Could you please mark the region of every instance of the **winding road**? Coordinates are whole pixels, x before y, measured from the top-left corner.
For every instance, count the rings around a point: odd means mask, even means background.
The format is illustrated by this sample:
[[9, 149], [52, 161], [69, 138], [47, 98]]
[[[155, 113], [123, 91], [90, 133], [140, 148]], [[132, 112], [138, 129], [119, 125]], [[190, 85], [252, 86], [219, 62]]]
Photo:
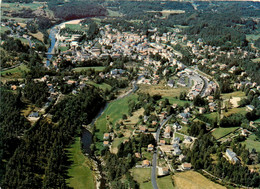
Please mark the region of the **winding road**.
[[[153, 155], [152, 166], [151, 180], [153, 188], [156, 189], [158, 189], [156, 178], [156, 174], [157, 160], [157, 155], [158, 147], [156, 147], [156, 149]], [[165, 125], [172, 116], [173, 115], [169, 116], [161, 122], [159, 127], [158, 128], [156, 132], [156, 141], [158, 144], [159, 140], [159, 137], [161, 128]]]

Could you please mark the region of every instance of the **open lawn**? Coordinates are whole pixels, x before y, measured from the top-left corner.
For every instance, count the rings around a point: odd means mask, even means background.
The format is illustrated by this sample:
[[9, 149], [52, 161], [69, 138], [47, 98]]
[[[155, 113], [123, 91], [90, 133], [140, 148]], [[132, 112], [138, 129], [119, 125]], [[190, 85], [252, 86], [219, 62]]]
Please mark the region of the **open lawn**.
[[65, 27], [70, 29], [73, 30], [82, 30], [82, 27], [78, 24], [65, 24]]
[[29, 45], [29, 41], [27, 39], [20, 37], [14, 37], [14, 39], [19, 39], [23, 44], [28, 45]]
[[181, 106], [183, 106], [187, 103], [191, 103], [191, 101], [183, 100], [177, 99], [179, 98], [171, 97], [166, 97], [164, 98], [168, 98], [168, 99], [171, 105], [172, 104], [177, 104]]
[[228, 112], [223, 112], [224, 117], [225, 116], [228, 116], [232, 114], [238, 114], [236, 113], [245, 115], [247, 112], [245, 107], [240, 107], [242, 108], [236, 108], [228, 109]]
[[245, 144], [246, 146], [250, 151], [254, 148], [255, 148], [257, 152], [260, 152], [260, 141], [256, 141], [257, 136], [254, 134], [250, 135], [242, 144]]
[[229, 127], [225, 128], [219, 127], [220, 128], [216, 128], [212, 133], [213, 136], [217, 139], [218, 139], [234, 131], [240, 127]]
[[40, 41], [43, 42], [44, 40], [44, 36], [42, 32], [38, 31], [37, 33], [30, 33], [28, 34], [34, 37]]
[[254, 58], [256, 59], [250, 59], [255, 63], [260, 63], [260, 58]]
[[107, 9], [108, 11], [108, 16], [113, 17], [121, 17], [122, 15], [122, 14], [116, 11], [110, 10], [112, 9]]
[[112, 141], [111, 150], [110, 149], [111, 153], [112, 153], [116, 154], [118, 151], [118, 147], [122, 142], [123, 144], [124, 139], [127, 139], [124, 137], [120, 138], [115, 138], [113, 142]]
[[70, 48], [68, 47], [61, 46], [63, 47], [59, 46], [59, 48], [58, 48], [61, 52], [66, 51]]
[[170, 175], [167, 176], [159, 178], [157, 178], [157, 184], [159, 189], [174, 189], [174, 187], [172, 183], [173, 181]]
[[90, 69], [94, 69], [96, 71], [102, 71], [106, 68], [104, 67], [79, 67], [72, 69], [76, 72], [84, 71]]
[[94, 86], [99, 88], [103, 90], [107, 90], [105, 89], [110, 90], [111, 90], [111, 86], [105, 83], [98, 84], [92, 81], [88, 81], [87, 83]]
[[[133, 94], [117, 100], [110, 102], [108, 106], [101, 116], [97, 119], [95, 123], [97, 131], [95, 133], [97, 137], [100, 141], [103, 141], [103, 135], [106, 131], [107, 132], [109, 122], [111, 122], [114, 127], [115, 123], [121, 119], [123, 114], [129, 115], [128, 114], [128, 101], [131, 100], [137, 100], [137, 95]], [[100, 148], [101, 148], [101, 143], [97, 143], [97, 147]]]
[[221, 96], [223, 99], [229, 99], [231, 96], [231, 98], [234, 97], [245, 97], [245, 93], [242, 91], [234, 91], [236, 92], [228, 93], [222, 93]]
[[152, 187], [151, 180], [150, 182], [151, 174], [151, 169], [149, 168], [134, 168], [129, 171], [131, 172], [134, 179], [136, 181], [140, 184], [140, 189], [151, 189]]
[[[0, 72], [3, 80], [5, 78], [7, 77], [18, 78], [22, 77], [22, 72], [25, 71], [29, 71], [29, 70], [26, 65], [22, 64], [18, 66], [19, 67], [14, 68], [4, 71]], [[7, 76], [6, 74], [11, 74]]]
[[175, 185], [176, 188], [181, 189], [203, 189], [224, 189], [225, 187], [215, 183], [211, 181], [199, 173], [194, 171], [187, 171], [185, 172], [177, 173], [173, 176]]
[[145, 93], [150, 93], [148, 94], [153, 95], [157, 94], [160, 95], [164, 97], [179, 97], [180, 93], [185, 91], [187, 92], [189, 88], [181, 87], [183, 88], [172, 88], [168, 86], [165, 86], [165, 84], [161, 83], [157, 85], [145, 85], [143, 84], [139, 85], [139, 86], [138, 92]]
[[0, 33], [4, 33], [4, 32], [9, 30], [9, 28], [5, 26], [1, 26], [0, 29]]
[[176, 133], [175, 132], [175, 137], [179, 137], [182, 141], [184, 140], [184, 136], [180, 134]]
[[71, 161], [73, 162], [68, 171], [68, 174], [70, 177], [67, 181], [70, 187], [77, 189], [87, 188], [90, 189], [95, 188], [94, 177], [92, 172], [89, 167], [90, 166], [90, 162], [88, 158], [83, 155], [81, 151], [80, 137], [77, 137], [75, 143], [68, 149], [70, 160]]
[[259, 37], [260, 39], [260, 34], [254, 35], [256, 34], [248, 34], [247, 36], [246, 34], [246, 39], [249, 41], [254, 41], [258, 39]]

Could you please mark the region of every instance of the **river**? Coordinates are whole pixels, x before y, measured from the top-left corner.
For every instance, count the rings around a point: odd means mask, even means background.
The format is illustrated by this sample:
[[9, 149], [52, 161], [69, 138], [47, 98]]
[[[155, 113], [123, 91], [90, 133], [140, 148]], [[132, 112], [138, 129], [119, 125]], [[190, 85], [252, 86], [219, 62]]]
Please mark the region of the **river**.
[[55, 35], [56, 37], [57, 31], [58, 33], [57, 25], [55, 25], [55, 26], [51, 28], [49, 36], [49, 38], [51, 42], [51, 44], [49, 48], [48, 49], [47, 56], [46, 67], [49, 67], [50, 65], [50, 61], [53, 55], [50, 53], [52, 53], [55, 46], [56, 40]]

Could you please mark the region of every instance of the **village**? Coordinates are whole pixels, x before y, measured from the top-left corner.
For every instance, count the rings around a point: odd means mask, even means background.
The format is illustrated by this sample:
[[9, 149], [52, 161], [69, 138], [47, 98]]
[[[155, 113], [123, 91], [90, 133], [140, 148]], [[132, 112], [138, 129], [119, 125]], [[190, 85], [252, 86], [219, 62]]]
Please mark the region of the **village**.
[[[71, 27], [69, 23], [60, 25], [59, 31], [56, 35], [55, 51], [59, 53], [52, 60], [53, 66], [57, 68], [57, 72], [60, 64], [64, 64], [64, 60], [71, 62], [76, 65], [80, 62], [96, 59], [104, 60], [110, 57], [115, 60], [121, 57], [128, 57], [134, 61], [139, 62], [138, 67], [137, 79], [129, 82], [130, 91], [132, 88], [130, 82], [139, 85], [155, 86], [161, 84], [161, 80], [166, 80], [163, 86], [173, 89], [185, 87], [189, 89], [184, 96], [184, 100], [190, 102], [180, 109], [178, 103], [170, 104], [175, 113], [167, 112], [165, 106], [159, 111], [150, 114], [155, 118], [152, 122], [148, 124], [149, 117], [143, 113], [138, 115], [142, 119], [131, 128], [131, 134], [126, 136], [123, 143], [128, 142], [130, 138], [141, 133], [146, 134], [152, 134], [156, 141], [156, 145], [150, 144], [144, 149], [143, 153], [137, 152], [133, 155], [139, 160], [135, 167], [138, 168], [144, 168], [155, 167], [156, 175], [161, 176], [169, 175], [171, 172], [191, 170], [193, 166], [182, 152], [192, 147], [197, 138], [187, 134], [187, 130], [198, 114], [215, 113], [223, 111], [226, 103], [221, 104], [215, 99], [214, 95], [220, 87], [214, 76], [221, 71], [220, 78], [228, 78], [240, 68], [233, 66], [229, 68], [224, 64], [217, 63], [218, 57], [223, 55], [244, 57], [249, 56], [248, 52], [238, 48], [229, 52], [219, 50], [221, 48], [204, 45], [202, 38], [194, 43], [187, 40], [187, 36], [180, 37], [178, 34], [179, 30], [173, 33], [164, 33], [159, 37], [156, 28], [148, 30], [153, 33], [148, 40], [146, 35], [134, 33], [125, 32], [121, 32], [108, 25], [100, 27], [98, 37], [83, 43], [78, 41], [83, 35], [77, 34], [60, 33], [60, 31], [67, 27]], [[27, 114], [27, 119], [34, 123], [42, 116], [52, 116], [44, 112], [51, 105], [56, 104], [64, 95], [61, 91], [56, 77], [46, 75], [33, 81], [38, 82], [45, 82], [48, 87], [49, 93], [48, 101], [41, 108], [37, 108]], [[63, 83], [71, 87], [71, 95], [76, 95], [87, 85], [94, 80], [91, 76], [81, 75], [77, 76], [63, 76]], [[121, 69], [113, 68], [107, 72], [99, 71], [98, 76], [103, 79], [115, 78], [119, 80], [123, 78], [128, 78], [132, 73], [127, 69]], [[256, 83], [252, 83], [246, 72], [242, 71], [237, 80], [233, 85], [238, 90], [248, 85], [252, 92], [260, 91], [260, 87]], [[192, 61], [192, 65], [187, 65], [181, 61], [182, 54], [174, 49], [175, 44], [181, 44], [191, 50], [191, 53], [196, 57]], [[109, 148], [111, 152], [114, 152], [113, 141], [119, 139], [117, 131], [103, 132], [103, 147]], [[223, 157], [234, 164], [240, 161], [235, 152], [228, 148], [223, 153]], [[202, 107], [194, 106], [191, 102], [198, 96], [207, 100], [207, 107]], [[238, 135], [249, 136], [251, 132], [241, 127]], [[198, 70], [199, 65], [211, 70], [210, 75]], [[11, 89], [24, 88], [24, 83], [18, 85], [10, 85]], [[249, 104], [246, 108], [248, 112], [253, 111], [255, 106]], [[214, 127], [206, 122], [208, 131]], [[29, 39], [27, 35], [23, 35], [24, 39]], [[207, 53], [211, 58], [205, 58]], [[112, 60], [109, 66], [114, 66]], [[160, 57], [157, 61], [154, 56]], [[174, 72], [169, 73], [172, 68]], [[127, 119], [132, 116], [127, 116]], [[163, 58], [165, 62], [161, 61]]]

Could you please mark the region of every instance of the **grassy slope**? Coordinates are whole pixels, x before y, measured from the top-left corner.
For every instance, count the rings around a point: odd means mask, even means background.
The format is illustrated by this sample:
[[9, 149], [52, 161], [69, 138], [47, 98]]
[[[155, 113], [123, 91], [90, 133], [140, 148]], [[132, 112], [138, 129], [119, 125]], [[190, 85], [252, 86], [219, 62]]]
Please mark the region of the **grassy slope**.
[[[17, 75], [17, 76], [21, 74], [22, 71], [29, 71], [29, 70], [26, 65], [22, 64], [21, 65], [15, 68], [10, 69], [5, 71], [0, 72], [3, 76], [7, 74], [5, 73], [11, 73]], [[11, 76], [14, 77], [14, 75]]]
[[82, 154], [81, 149], [80, 139], [81, 138], [77, 137], [75, 142], [68, 150], [70, 154], [70, 159], [73, 163], [70, 168], [68, 172], [68, 173], [70, 177], [67, 181], [69, 184], [69, 186], [73, 187], [75, 189], [79, 189], [86, 188], [90, 189], [95, 188], [95, 185], [93, 175], [89, 167], [88, 166], [89, 161], [87, 157], [86, 157]]
[[83, 70], [94, 69], [96, 71], [102, 71], [106, 68], [104, 67], [79, 67], [72, 69], [76, 72], [79, 72]]
[[250, 135], [242, 144], [245, 144], [248, 149], [251, 150], [254, 148], [255, 148], [257, 152], [260, 152], [260, 141], [256, 141], [255, 138], [256, 140], [256, 135], [252, 134], [254, 135]]
[[151, 189], [152, 187], [151, 180], [150, 182], [151, 173], [151, 169], [149, 168], [133, 168], [131, 171], [134, 178], [134, 180], [135, 180], [139, 183], [140, 187], [140, 189]]
[[213, 131], [212, 135], [217, 139], [218, 139], [228, 134], [229, 133], [233, 132], [234, 131], [238, 128], [240, 127], [228, 127], [226, 128], [217, 128]]
[[[115, 123], [121, 119], [123, 114], [128, 114], [128, 101], [132, 99], [136, 100], [137, 99], [137, 95], [130, 95], [126, 97], [118, 100], [116, 100], [110, 103], [107, 108], [103, 113], [97, 120], [95, 124], [96, 126], [97, 132], [95, 133], [97, 137], [100, 141], [103, 141], [103, 135], [106, 131], [107, 133], [107, 125], [108, 121], [107, 120], [107, 115], [109, 118], [109, 122], [112, 122], [113, 125], [115, 125]], [[98, 148], [101, 148], [101, 146], [104, 146], [100, 143], [96, 143]]]
[[176, 173], [174, 176], [174, 181], [176, 188], [181, 189], [185, 189], [189, 188], [196, 189], [222, 189], [226, 188], [222, 186], [211, 181], [199, 173], [194, 171], [185, 171], [187, 172]]
[[96, 83], [92, 81], [88, 81], [87, 83], [91, 85], [95, 85], [94, 86], [99, 88], [103, 90], [107, 90], [105, 89], [111, 90], [111, 86], [105, 83], [99, 84]]
[[170, 175], [167, 176], [159, 178], [157, 178], [157, 184], [159, 189], [174, 189], [174, 186], [172, 184], [172, 179]]

